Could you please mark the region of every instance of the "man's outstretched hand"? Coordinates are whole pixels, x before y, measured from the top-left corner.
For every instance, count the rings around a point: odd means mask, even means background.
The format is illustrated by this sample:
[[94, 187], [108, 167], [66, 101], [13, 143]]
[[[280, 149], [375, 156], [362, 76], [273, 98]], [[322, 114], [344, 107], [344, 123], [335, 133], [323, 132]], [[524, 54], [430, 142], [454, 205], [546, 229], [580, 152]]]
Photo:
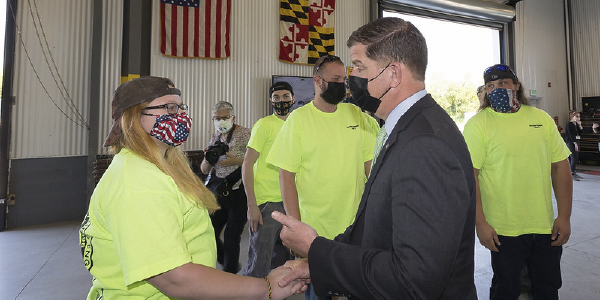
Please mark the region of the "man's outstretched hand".
[[284, 246], [289, 248], [296, 253], [303, 257], [307, 257], [309, 249], [314, 239], [318, 236], [316, 231], [312, 227], [293, 218], [285, 215], [274, 210], [271, 217], [283, 225], [280, 235]]

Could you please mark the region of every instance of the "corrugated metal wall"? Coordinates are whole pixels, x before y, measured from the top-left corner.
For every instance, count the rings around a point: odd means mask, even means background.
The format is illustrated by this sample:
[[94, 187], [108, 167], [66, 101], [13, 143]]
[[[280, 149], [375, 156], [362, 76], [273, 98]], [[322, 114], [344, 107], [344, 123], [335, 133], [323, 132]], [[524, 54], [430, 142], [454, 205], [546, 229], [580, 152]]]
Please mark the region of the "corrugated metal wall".
[[[17, 22], [20, 32], [16, 49], [15, 95], [16, 101], [13, 117], [11, 155], [12, 159], [25, 158], [87, 155], [88, 131], [83, 123], [88, 121], [88, 107], [89, 99], [93, 0], [71, 0], [37, 1], [21, 0], [19, 4]], [[159, 0], [154, 0], [153, 5], [153, 41], [151, 74], [171, 77], [184, 93], [184, 100], [191, 105], [190, 113], [194, 119], [192, 137], [185, 147], [186, 151], [205, 148], [213, 129], [210, 113], [211, 105], [220, 100], [232, 101], [237, 111], [237, 123], [250, 128], [256, 120], [268, 114], [267, 91], [272, 75], [310, 76], [312, 67], [289, 64], [278, 61], [278, 32], [279, 0], [252, 1], [242, 0], [232, 0], [232, 56], [225, 60], [179, 59], [163, 57], [159, 51]], [[120, 82], [123, 3], [119, 0], [104, 0], [103, 5], [103, 22], [102, 75], [100, 112], [100, 119], [98, 140], [101, 145], [111, 125], [110, 104], [112, 94]], [[350, 66], [348, 50], [344, 43], [353, 30], [368, 22], [368, 0], [338, 0], [336, 15], [336, 53]], [[43, 29], [60, 76], [73, 103], [72, 107], [65, 101], [46, 63], [34, 24]], [[77, 114], [83, 115], [83, 121], [79, 120]], [[98, 152], [102, 153], [107, 150], [101, 147]]]
[[578, 0], [571, 0], [571, 21], [572, 27], [571, 31], [572, 37], [572, 49], [573, 65], [571, 66], [574, 78], [574, 83], [573, 96], [577, 105], [576, 109], [581, 111], [581, 97], [592, 96], [600, 96], [600, 57], [599, 53], [600, 45], [600, 17], [600, 1]]
[[38, 1], [24, 1], [19, 1], [16, 19], [18, 28], [16, 45], [14, 94], [16, 98], [12, 119], [11, 158], [26, 158], [87, 155], [87, 124], [91, 54], [90, 47], [91, 43], [92, 1], [70, 0]]
[[[267, 104], [271, 75], [302, 76], [312, 76], [312, 66], [303, 66], [284, 63], [278, 60], [279, 12], [279, 0], [264, 0], [258, 1], [232, 0], [231, 49], [231, 58], [223, 60], [181, 59], [163, 57], [159, 52], [160, 34], [159, 13], [153, 13], [151, 62], [151, 71], [153, 75], [169, 77], [182, 90], [184, 102], [190, 105], [190, 115], [194, 120], [190, 138], [183, 148], [187, 150], [198, 150], [206, 147], [214, 130], [211, 118], [211, 107], [216, 101], [230, 101], [236, 109], [236, 123], [251, 128], [255, 121], [269, 113]], [[368, 0], [338, 0], [336, 4], [335, 36], [336, 54], [342, 58], [347, 66], [351, 66], [348, 50], [345, 43], [351, 32], [368, 21], [369, 11]], [[159, 11], [159, 1], [154, 1], [153, 12]]]
[[100, 93], [99, 97], [100, 101], [99, 105], [100, 109], [99, 113], [99, 129], [98, 144], [99, 146], [98, 153], [106, 153], [108, 149], [101, 146], [112, 124], [111, 100], [114, 92], [121, 82], [122, 43], [123, 41], [123, 0], [104, 0], [103, 3], [102, 21], [103, 25], [102, 38], [101, 66], [102, 66], [101, 74], [102, 82], [100, 82]]
[[[110, 103], [113, 91], [120, 85], [123, 21], [123, 0], [103, 0], [103, 6], [101, 64], [101, 82], [95, 83], [90, 82], [92, 23], [93, 0], [67, 0], [41, 1], [21, 0], [16, 21], [20, 31], [17, 35], [15, 63], [15, 89], [16, 101], [12, 122], [11, 159], [26, 158], [72, 156], [87, 155], [88, 131], [84, 124], [88, 122], [90, 113], [100, 114], [100, 123], [101, 133], [98, 138], [100, 146], [112, 123], [110, 112]], [[98, 112], [89, 112], [90, 84], [100, 84], [100, 105], [102, 109]], [[44, 51], [53, 55], [48, 57], [51, 68], [44, 57]], [[73, 101], [73, 106], [63, 99], [68, 98], [67, 93]], [[63, 89], [58, 74], [67, 88]], [[46, 40], [50, 48], [50, 53], [45, 47]], [[53, 57], [58, 73], [54, 70]], [[98, 149], [101, 154], [105, 149]], [[81, 114], [83, 120], [76, 114]], [[36, 26], [40, 36], [36, 32]]]

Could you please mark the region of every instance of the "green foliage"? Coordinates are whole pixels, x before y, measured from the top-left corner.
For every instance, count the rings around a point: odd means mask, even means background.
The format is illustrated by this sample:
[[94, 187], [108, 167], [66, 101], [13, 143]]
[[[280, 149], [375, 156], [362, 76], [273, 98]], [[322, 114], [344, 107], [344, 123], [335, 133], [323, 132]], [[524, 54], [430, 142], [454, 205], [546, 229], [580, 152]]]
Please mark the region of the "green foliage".
[[463, 123], [465, 119], [465, 113], [472, 113], [476, 112], [479, 106], [479, 102], [476, 93], [477, 86], [474, 85], [472, 81], [465, 78], [466, 79], [458, 82], [446, 80], [437, 80], [432, 84], [428, 84], [427, 91], [429, 92], [442, 108], [444, 108], [453, 120], [458, 123]]

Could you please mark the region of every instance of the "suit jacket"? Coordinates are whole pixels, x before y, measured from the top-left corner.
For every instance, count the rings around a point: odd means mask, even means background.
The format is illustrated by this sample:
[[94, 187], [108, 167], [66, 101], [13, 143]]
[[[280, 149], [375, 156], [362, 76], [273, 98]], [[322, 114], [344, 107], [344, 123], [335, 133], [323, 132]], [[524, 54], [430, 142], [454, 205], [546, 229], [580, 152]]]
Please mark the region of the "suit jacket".
[[317, 295], [338, 295], [358, 299], [477, 299], [474, 276], [475, 205], [476, 201], [474, 173], [469, 153], [463, 136], [447, 113], [428, 94], [415, 103], [400, 119], [389, 136], [377, 159], [365, 188], [354, 223], [332, 241], [318, 236], [310, 247], [308, 256], [311, 277]]

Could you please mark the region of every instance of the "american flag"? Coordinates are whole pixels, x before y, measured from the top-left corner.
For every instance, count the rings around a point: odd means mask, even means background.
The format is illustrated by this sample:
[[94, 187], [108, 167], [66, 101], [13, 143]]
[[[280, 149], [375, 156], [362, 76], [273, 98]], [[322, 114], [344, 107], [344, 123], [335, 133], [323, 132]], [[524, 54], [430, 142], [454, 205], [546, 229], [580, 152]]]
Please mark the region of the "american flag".
[[179, 113], [181, 114], [171, 115], [169, 114], [158, 117], [154, 126], [150, 133], [157, 137], [161, 140], [167, 142], [173, 146], [178, 146], [185, 142], [188, 138], [192, 120], [186, 113]]
[[160, 12], [161, 20], [161, 53], [166, 56], [190, 58], [201, 58], [222, 59], [230, 56], [230, 24], [231, 0], [161, 0]]

